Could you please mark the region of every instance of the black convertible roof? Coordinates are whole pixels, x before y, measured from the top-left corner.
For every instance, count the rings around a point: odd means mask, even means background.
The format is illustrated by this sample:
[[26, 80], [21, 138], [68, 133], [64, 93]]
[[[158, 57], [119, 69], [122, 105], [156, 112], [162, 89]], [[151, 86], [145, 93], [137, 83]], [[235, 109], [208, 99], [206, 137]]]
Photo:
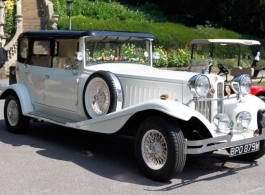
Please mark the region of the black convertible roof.
[[153, 39], [155, 38], [152, 34], [148, 33], [137, 32], [117, 31], [94, 30], [93, 30], [29, 30], [31, 31], [26, 31], [20, 34], [19, 38], [26, 37], [39, 37], [46, 38], [44, 37], [64, 38], [78, 38], [84, 36], [108, 36], [127, 37], [131, 37], [144, 38]]

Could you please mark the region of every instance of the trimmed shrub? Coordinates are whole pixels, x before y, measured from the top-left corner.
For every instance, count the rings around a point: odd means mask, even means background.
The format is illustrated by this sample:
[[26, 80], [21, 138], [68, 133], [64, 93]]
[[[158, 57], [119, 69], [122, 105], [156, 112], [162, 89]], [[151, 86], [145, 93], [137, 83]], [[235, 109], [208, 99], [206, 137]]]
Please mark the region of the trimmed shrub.
[[[101, 20], [113, 19], [119, 21], [126, 21], [149, 22], [163, 22], [167, 21], [167, 19], [160, 10], [159, 6], [155, 4], [150, 3], [146, 3], [138, 7], [127, 7], [122, 5], [118, 2], [114, 2], [108, 1], [110, 2], [97, 1], [79, 0], [74, 2], [74, 6], [73, 10], [71, 14], [74, 16], [82, 15], [86, 17]], [[66, 0], [53, 0], [54, 8], [55, 12], [61, 17], [66, 17], [67, 15], [66, 4]]]
[[7, 0], [3, 2], [3, 4], [5, 7], [5, 25], [4, 29], [5, 35], [7, 39], [7, 43], [12, 39], [16, 31], [16, 23], [15, 18], [16, 8], [15, 4], [16, 0]]

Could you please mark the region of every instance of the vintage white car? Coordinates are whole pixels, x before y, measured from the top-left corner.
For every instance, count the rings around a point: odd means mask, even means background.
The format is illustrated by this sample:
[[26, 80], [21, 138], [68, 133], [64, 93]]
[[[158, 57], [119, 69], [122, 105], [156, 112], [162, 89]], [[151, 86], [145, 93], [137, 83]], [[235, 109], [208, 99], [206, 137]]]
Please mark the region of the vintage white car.
[[[265, 120], [263, 115], [265, 104], [258, 98], [249, 94], [251, 83], [251, 78], [245, 74], [237, 76], [229, 83], [224, 83], [224, 79], [218, 75], [208, 73], [207, 64], [204, 73], [200, 73], [184, 71], [172, 71], [162, 70], [152, 67], [154, 60], [159, 60], [160, 54], [152, 51], [152, 42], [154, 38], [153, 34], [143, 33], [88, 30], [84, 31], [45, 30], [23, 32], [18, 39], [18, 52], [16, 68], [16, 77], [8, 86], [2, 83], [0, 85], [0, 98], [5, 99], [4, 116], [7, 129], [13, 133], [20, 133], [25, 131], [29, 124], [30, 119], [48, 122], [76, 129], [108, 134], [121, 133], [135, 137], [135, 153], [140, 168], [147, 177], [157, 181], [167, 181], [171, 179], [184, 168], [187, 154], [194, 154], [209, 153], [223, 149], [229, 151], [231, 157], [238, 156], [245, 160], [252, 161], [262, 157], [265, 151]], [[230, 87], [235, 93], [230, 93]], [[225, 89], [228, 95], [224, 96]], [[212, 63], [210, 59], [207, 63]]]

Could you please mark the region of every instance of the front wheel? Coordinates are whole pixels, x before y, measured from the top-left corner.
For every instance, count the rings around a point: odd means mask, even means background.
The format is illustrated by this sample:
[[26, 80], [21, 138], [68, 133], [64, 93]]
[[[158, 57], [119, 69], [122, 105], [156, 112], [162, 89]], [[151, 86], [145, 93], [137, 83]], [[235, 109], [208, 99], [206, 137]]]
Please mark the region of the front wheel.
[[149, 178], [156, 181], [164, 182], [172, 179], [175, 175], [183, 170], [186, 161], [185, 146], [185, 141], [182, 132], [176, 123], [175, 123], [168, 118], [157, 116], [146, 118], [139, 126], [135, 140], [135, 147], [136, 157], [138, 161], [140, 168], [144, 174]]
[[12, 133], [21, 133], [25, 132], [29, 125], [29, 118], [23, 115], [21, 109], [20, 101], [18, 99], [14, 94], [9, 94], [5, 101], [4, 108], [4, 117], [6, 126], [8, 131]]

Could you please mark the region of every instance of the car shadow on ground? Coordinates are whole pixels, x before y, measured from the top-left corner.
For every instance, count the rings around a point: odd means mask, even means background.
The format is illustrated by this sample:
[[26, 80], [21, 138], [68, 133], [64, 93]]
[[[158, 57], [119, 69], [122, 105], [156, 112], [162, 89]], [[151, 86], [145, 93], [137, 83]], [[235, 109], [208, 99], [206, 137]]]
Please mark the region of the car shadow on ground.
[[[0, 141], [7, 144], [17, 147], [25, 145], [39, 149], [37, 153], [48, 158], [72, 162], [81, 167], [100, 176], [122, 182], [144, 185], [160, 187], [159, 191], [166, 191], [171, 190], [192, 184], [204, 180], [212, 180], [231, 175], [243, 169], [247, 169], [259, 165], [256, 161], [251, 163], [240, 161], [228, 157], [228, 155], [216, 153], [209, 155], [204, 154], [198, 155], [188, 155], [186, 164], [182, 173], [176, 176], [173, 180], [181, 180], [177, 184], [171, 185], [172, 181], [164, 183], [156, 182], [148, 179], [144, 177], [138, 168], [134, 153], [134, 139], [131, 137], [111, 134], [111, 135], [100, 134], [66, 128], [56, 125], [48, 123], [35, 123], [31, 122], [28, 131], [24, 134], [12, 134], [6, 131], [4, 120], [0, 120]], [[218, 173], [213, 177], [211, 173]], [[199, 178], [203, 176], [203, 179]]]

